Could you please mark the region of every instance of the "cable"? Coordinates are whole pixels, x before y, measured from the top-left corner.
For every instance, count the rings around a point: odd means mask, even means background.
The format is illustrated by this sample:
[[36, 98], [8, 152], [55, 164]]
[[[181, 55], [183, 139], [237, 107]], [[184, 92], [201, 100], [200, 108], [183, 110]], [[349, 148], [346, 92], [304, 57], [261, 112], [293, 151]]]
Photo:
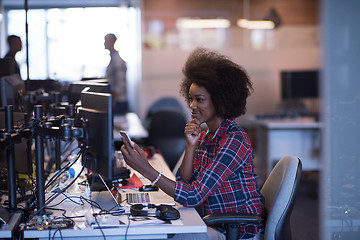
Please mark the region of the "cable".
[[104, 239], [105, 240], [106, 240], [106, 237], [97, 219], [97, 215], [95, 215], [93, 214], [95, 221], [98, 227], [101, 232]]
[[[72, 167], [79, 159], [81, 155], [81, 151], [80, 150], [74, 158], [76, 160], [71, 161], [65, 165], [62, 169], [58, 170], [59, 173], [56, 172], [52, 174], [50, 178], [45, 184], [45, 189], [46, 189], [58, 179], [62, 173], [66, 171]], [[55, 179], [52, 178], [56, 177], [55, 178]]]
[[76, 181], [83, 171], [85, 167], [83, 167], [87, 164], [85, 162], [84, 165], [78, 175], [74, 178], [72, 182], [58, 193], [51, 196], [47, 201], [42, 208], [38, 209], [33, 215], [29, 216], [29, 218], [27, 222], [27, 223], [43, 209], [48, 205], [59, 195], [63, 192], [64, 192]]
[[[57, 228], [54, 233], [52, 237], [52, 239], [55, 239], [56, 232], [59, 231], [60, 238], [63, 239], [61, 231], [61, 228]], [[49, 230], [49, 232], [50, 232], [50, 231]], [[49, 239], [50, 239], [50, 238], [49, 237]]]
[[[72, 145], [74, 141], [74, 140], [70, 142], [69, 142], [67, 147], [65, 147], [65, 148], [62, 154], [63, 154], [68, 151], [68, 150]], [[79, 147], [76, 147], [70, 151], [70, 153], [66, 156], [62, 162], [63, 162], [72, 154], [74, 150], [79, 149]]]
[[128, 224], [126, 228], [125, 235], [125, 240], [127, 240], [128, 231], [130, 226], [130, 213], [128, 216]]
[[[97, 215], [94, 214], [94, 208], [92, 204], [91, 205], [91, 209], [92, 207], [93, 214], [95, 221], [98, 226], [98, 227], [101, 232], [104, 239], [106, 240], [105, 234], [104, 233], [99, 223], [98, 224]], [[91, 193], [90, 196], [90, 201], [92, 201], [91, 198]]]

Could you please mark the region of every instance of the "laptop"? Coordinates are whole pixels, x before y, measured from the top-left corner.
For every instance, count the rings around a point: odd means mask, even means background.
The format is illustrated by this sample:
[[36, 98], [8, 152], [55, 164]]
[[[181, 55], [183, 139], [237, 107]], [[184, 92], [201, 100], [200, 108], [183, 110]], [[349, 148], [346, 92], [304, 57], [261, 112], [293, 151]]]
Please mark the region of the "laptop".
[[120, 190], [119, 191], [118, 197], [117, 199], [120, 206], [129, 206], [135, 204], [153, 204], [158, 205], [163, 204], [170, 205], [174, 206], [176, 203], [172, 197], [161, 191], [141, 192], [135, 189], [122, 189]]

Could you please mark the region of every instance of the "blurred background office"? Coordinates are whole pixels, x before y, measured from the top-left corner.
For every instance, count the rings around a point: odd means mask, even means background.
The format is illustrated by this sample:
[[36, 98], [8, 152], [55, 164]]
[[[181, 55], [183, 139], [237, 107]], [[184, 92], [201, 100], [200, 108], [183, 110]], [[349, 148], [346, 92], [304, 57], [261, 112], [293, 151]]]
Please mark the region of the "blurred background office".
[[[28, 2], [28, 11], [24, 10], [24, 0], [0, 0], [0, 56], [7, 53], [6, 36], [13, 34], [19, 35], [23, 41], [23, 50], [16, 55], [23, 79], [52, 79], [64, 83], [89, 78], [104, 78], [109, 56], [103, 45], [103, 36], [110, 32], [123, 37], [115, 44], [127, 64], [129, 106], [144, 120], [151, 105], [162, 97], [172, 97], [178, 100], [185, 110], [185, 115], [189, 115], [185, 103], [179, 94], [179, 84], [182, 77], [181, 69], [190, 51], [198, 45], [218, 50], [246, 68], [254, 84], [255, 91], [248, 101], [247, 114], [237, 120], [241, 123], [257, 115], [277, 113], [282, 102], [281, 87], [281, 72], [318, 70], [320, 74], [319, 97], [303, 99], [303, 104], [321, 122], [321, 147], [316, 149], [320, 159], [318, 168], [315, 172], [319, 173], [319, 208], [309, 209], [316, 215], [304, 216], [310, 219], [315, 218], [319, 228], [314, 239], [351, 239], [359, 234], [360, 207], [359, 160], [360, 151], [356, 144], [360, 141], [359, 110], [359, 53], [359, 17], [360, 3], [356, 0], [341, 1], [333, 0], [175, 0], [160, 1], [156, 0], [46, 1], [34, 0]], [[255, 20], [270, 20], [274, 25], [257, 26]], [[28, 21], [28, 34], [24, 23]]]

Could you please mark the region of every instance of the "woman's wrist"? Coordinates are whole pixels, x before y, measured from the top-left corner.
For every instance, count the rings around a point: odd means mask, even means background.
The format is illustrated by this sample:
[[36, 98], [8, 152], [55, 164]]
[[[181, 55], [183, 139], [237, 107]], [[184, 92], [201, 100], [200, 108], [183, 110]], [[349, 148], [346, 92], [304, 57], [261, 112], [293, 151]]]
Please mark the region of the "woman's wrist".
[[160, 171], [159, 173], [155, 180], [151, 182], [151, 186], [152, 184], [154, 186], [160, 179], [162, 175], [162, 174]]
[[[155, 169], [154, 168], [150, 166], [150, 167], [143, 171], [142, 174], [145, 178], [147, 178], [151, 183], [155, 182], [156, 178], [159, 176], [160, 172]], [[156, 183], [158, 181], [157, 179]]]
[[196, 144], [193, 144], [188, 140], [185, 145], [186, 150], [189, 151], [194, 151], [196, 147]]

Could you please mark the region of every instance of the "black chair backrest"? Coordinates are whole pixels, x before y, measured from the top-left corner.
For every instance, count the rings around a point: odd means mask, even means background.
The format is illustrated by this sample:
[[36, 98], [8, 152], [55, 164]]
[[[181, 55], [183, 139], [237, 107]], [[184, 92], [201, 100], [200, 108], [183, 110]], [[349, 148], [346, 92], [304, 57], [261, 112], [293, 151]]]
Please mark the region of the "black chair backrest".
[[175, 110], [181, 113], [182, 114], [184, 114], [184, 110], [182, 106], [178, 100], [176, 98], [172, 97], [163, 97], [154, 102], [149, 108], [146, 117], [150, 119], [151, 115], [157, 112], [167, 110]]
[[187, 123], [185, 118], [182, 114], [177, 111], [171, 110], [163, 110], [153, 113], [150, 118], [148, 132], [149, 130], [149, 135], [147, 143], [149, 145], [151, 145], [160, 150], [169, 166], [172, 170], [182, 153], [185, 147], [186, 139], [184, 133], [184, 129]]
[[163, 110], [153, 113], [150, 119], [149, 129], [149, 137], [150, 139], [156, 136], [156, 137], [160, 136], [165, 137], [184, 137], [184, 129], [186, 125], [186, 121], [184, 116], [180, 113], [178, 111], [168, 110]]

